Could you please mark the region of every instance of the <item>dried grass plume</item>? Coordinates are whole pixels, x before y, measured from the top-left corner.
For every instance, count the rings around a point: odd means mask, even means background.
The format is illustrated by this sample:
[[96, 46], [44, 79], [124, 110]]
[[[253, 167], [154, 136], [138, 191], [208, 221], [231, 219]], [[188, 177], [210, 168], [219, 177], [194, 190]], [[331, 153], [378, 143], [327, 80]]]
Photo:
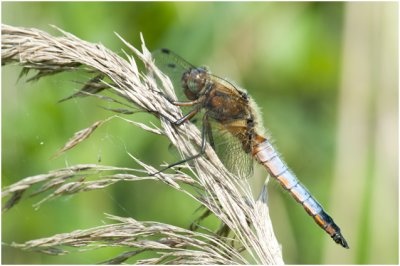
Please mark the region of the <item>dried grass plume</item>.
[[[147, 165], [133, 155], [129, 154], [142, 168], [136, 169], [93, 164], [81, 164], [26, 178], [2, 189], [2, 197], [8, 200], [3, 206], [3, 212], [15, 205], [25, 196], [42, 196], [36, 207], [50, 199], [66, 195], [104, 188], [117, 182], [149, 179], [162, 182], [196, 200], [220, 220], [228, 231], [211, 232], [195, 223], [190, 230], [156, 222], [142, 221], [108, 215], [113, 223], [84, 230], [75, 231], [13, 245], [19, 248], [61, 255], [67, 252], [64, 247], [68, 246], [82, 249], [118, 246], [126, 247], [128, 251], [105, 262], [111, 264], [121, 263], [138, 254], [149, 250], [156, 251], [156, 257], [136, 262], [142, 264], [283, 264], [281, 249], [274, 235], [264, 194], [258, 199], [254, 199], [249, 185], [246, 180], [239, 180], [227, 171], [217, 157], [212, 148], [207, 145], [205, 155], [197, 159], [190, 165], [185, 165], [173, 173], [165, 172], [153, 175], [161, 167], [156, 165]], [[63, 36], [55, 37], [41, 30], [2, 25], [2, 49], [1, 53], [3, 65], [18, 64], [23, 68], [23, 74], [31, 70], [37, 71], [31, 80], [35, 80], [64, 71], [85, 71], [95, 76], [83, 86], [82, 90], [65, 99], [89, 96], [116, 103], [121, 107], [111, 110], [114, 114], [76, 133], [54, 156], [58, 156], [85, 140], [98, 128], [111, 119], [121, 119], [154, 134], [167, 136], [184, 158], [197, 154], [201, 143], [200, 131], [190, 122], [178, 127], [168, 122], [182, 117], [181, 110], [169, 102], [163, 95], [176, 99], [172, 84], [166, 76], [157, 69], [143, 39], [141, 51], [132, 46], [117, 34], [120, 39], [145, 66], [146, 73], [139, 73], [135, 58], [125, 52], [126, 60], [99, 44], [89, 43], [59, 29]], [[160, 126], [139, 123], [123, 117], [119, 114], [132, 114], [138, 109], [160, 118]], [[104, 90], [112, 91], [113, 97], [101, 95]], [[39, 185], [39, 189], [32, 192], [32, 185]], [[190, 190], [182, 183], [194, 188]], [[51, 192], [44, 198], [44, 192]]]

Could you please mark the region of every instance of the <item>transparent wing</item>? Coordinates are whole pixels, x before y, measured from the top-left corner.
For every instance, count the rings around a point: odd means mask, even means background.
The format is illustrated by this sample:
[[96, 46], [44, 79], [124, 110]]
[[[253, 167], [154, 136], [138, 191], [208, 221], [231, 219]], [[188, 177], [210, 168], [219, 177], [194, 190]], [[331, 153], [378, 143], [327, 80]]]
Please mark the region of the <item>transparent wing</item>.
[[224, 87], [226, 91], [233, 93], [236, 93], [241, 96], [246, 93], [236, 85], [226, 79], [220, 77], [210, 73], [209, 74], [213, 82], [221, 85], [219, 87], [220, 89]]
[[247, 178], [252, 176], [253, 172], [253, 158], [250, 152], [246, 154], [244, 147], [250, 143], [245, 143], [243, 146], [243, 141], [245, 140], [245, 136], [241, 136], [239, 132], [243, 132], [243, 130], [236, 130], [237, 134], [233, 134], [217, 122], [215, 121], [210, 121], [211, 129], [206, 132], [208, 132], [207, 137], [208, 142], [212, 145], [218, 156], [226, 168], [232, 173], [237, 176], [241, 178]]
[[183, 100], [187, 98], [183, 96], [182, 79], [183, 74], [191, 69], [195, 68], [195, 67], [179, 56], [171, 51], [167, 49], [159, 49], [152, 52], [152, 55], [155, 61], [156, 66], [165, 74], [169, 77], [173, 85], [179, 100]]

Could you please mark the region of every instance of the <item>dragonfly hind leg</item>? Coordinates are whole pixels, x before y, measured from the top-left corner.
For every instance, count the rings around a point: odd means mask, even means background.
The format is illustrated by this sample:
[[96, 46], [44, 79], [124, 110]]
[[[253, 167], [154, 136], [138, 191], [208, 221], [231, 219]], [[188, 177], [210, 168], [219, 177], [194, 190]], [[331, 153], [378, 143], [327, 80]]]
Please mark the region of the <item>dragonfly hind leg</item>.
[[[155, 173], [151, 174], [151, 176], [153, 176], [171, 168], [178, 165], [188, 162], [197, 158], [201, 156], [205, 153], [206, 139], [206, 135], [210, 129], [210, 125], [208, 121], [208, 117], [206, 113], [203, 117], [203, 122], [201, 134], [201, 148], [199, 153], [182, 160], [175, 163], [171, 164]], [[186, 115], [180, 119], [177, 120], [174, 124], [180, 126], [178, 125], [184, 124], [182, 123], [189, 120], [200, 110], [194, 109]]]

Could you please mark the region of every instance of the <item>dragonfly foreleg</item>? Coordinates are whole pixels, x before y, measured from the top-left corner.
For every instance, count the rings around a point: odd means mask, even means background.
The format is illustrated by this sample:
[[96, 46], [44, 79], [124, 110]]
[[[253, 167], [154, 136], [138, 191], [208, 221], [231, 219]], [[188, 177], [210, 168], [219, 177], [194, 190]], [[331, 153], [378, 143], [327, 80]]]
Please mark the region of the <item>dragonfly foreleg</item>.
[[149, 89], [152, 91], [160, 95], [166, 99], [167, 101], [176, 106], [181, 106], [185, 107], [189, 106], [193, 106], [199, 103], [203, 102], [205, 97], [204, 96], [200, 97], [195, 100], [191, 101], [176, 101], [169, 97], [163, 93], [159, 91], [153, 89]]
[[170, 101], [170, 103], [174, 104], [172, 105], [180, 106], [184, 106], [182, 107], [189, 106], [193, 106], [204, 101], [204, 97], [201, 97], [197, 99], [192, 101]]

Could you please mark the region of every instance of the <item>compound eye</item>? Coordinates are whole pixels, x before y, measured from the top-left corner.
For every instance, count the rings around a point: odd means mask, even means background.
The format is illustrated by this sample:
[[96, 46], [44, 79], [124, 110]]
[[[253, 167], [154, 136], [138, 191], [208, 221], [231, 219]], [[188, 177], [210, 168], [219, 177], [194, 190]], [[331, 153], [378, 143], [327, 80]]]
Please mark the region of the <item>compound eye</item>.
[[201, 70], [199, 71], [202, 72], [210, 73], [210, 70], [208, 66], [202, 66], [197, 69]]
[[207, 79], [207, 74], [204, 69], [200, 68], [196, 68], [195, 70], [194, 68], [190, 74], [190, 76], [188, 84], [189, 89], [194, 93], [198, 93], [203, 90], [204, 87]]
[[193, 68], [195, 69], [191, 69], [185, 73], [182, 77], [182, 86], [185, 90], [185, 93], [188, 98], [192, 99], [196, 99], [204, 88], [206, 84], [207, 80], [207, 75], [208, 75], [203, 68]]
[[194, 93], [198, 93], [201, 89], [200, 80], [196, 78], [194, 79], [189, 80], [188, 84], [187, 84], [190, 91]]

